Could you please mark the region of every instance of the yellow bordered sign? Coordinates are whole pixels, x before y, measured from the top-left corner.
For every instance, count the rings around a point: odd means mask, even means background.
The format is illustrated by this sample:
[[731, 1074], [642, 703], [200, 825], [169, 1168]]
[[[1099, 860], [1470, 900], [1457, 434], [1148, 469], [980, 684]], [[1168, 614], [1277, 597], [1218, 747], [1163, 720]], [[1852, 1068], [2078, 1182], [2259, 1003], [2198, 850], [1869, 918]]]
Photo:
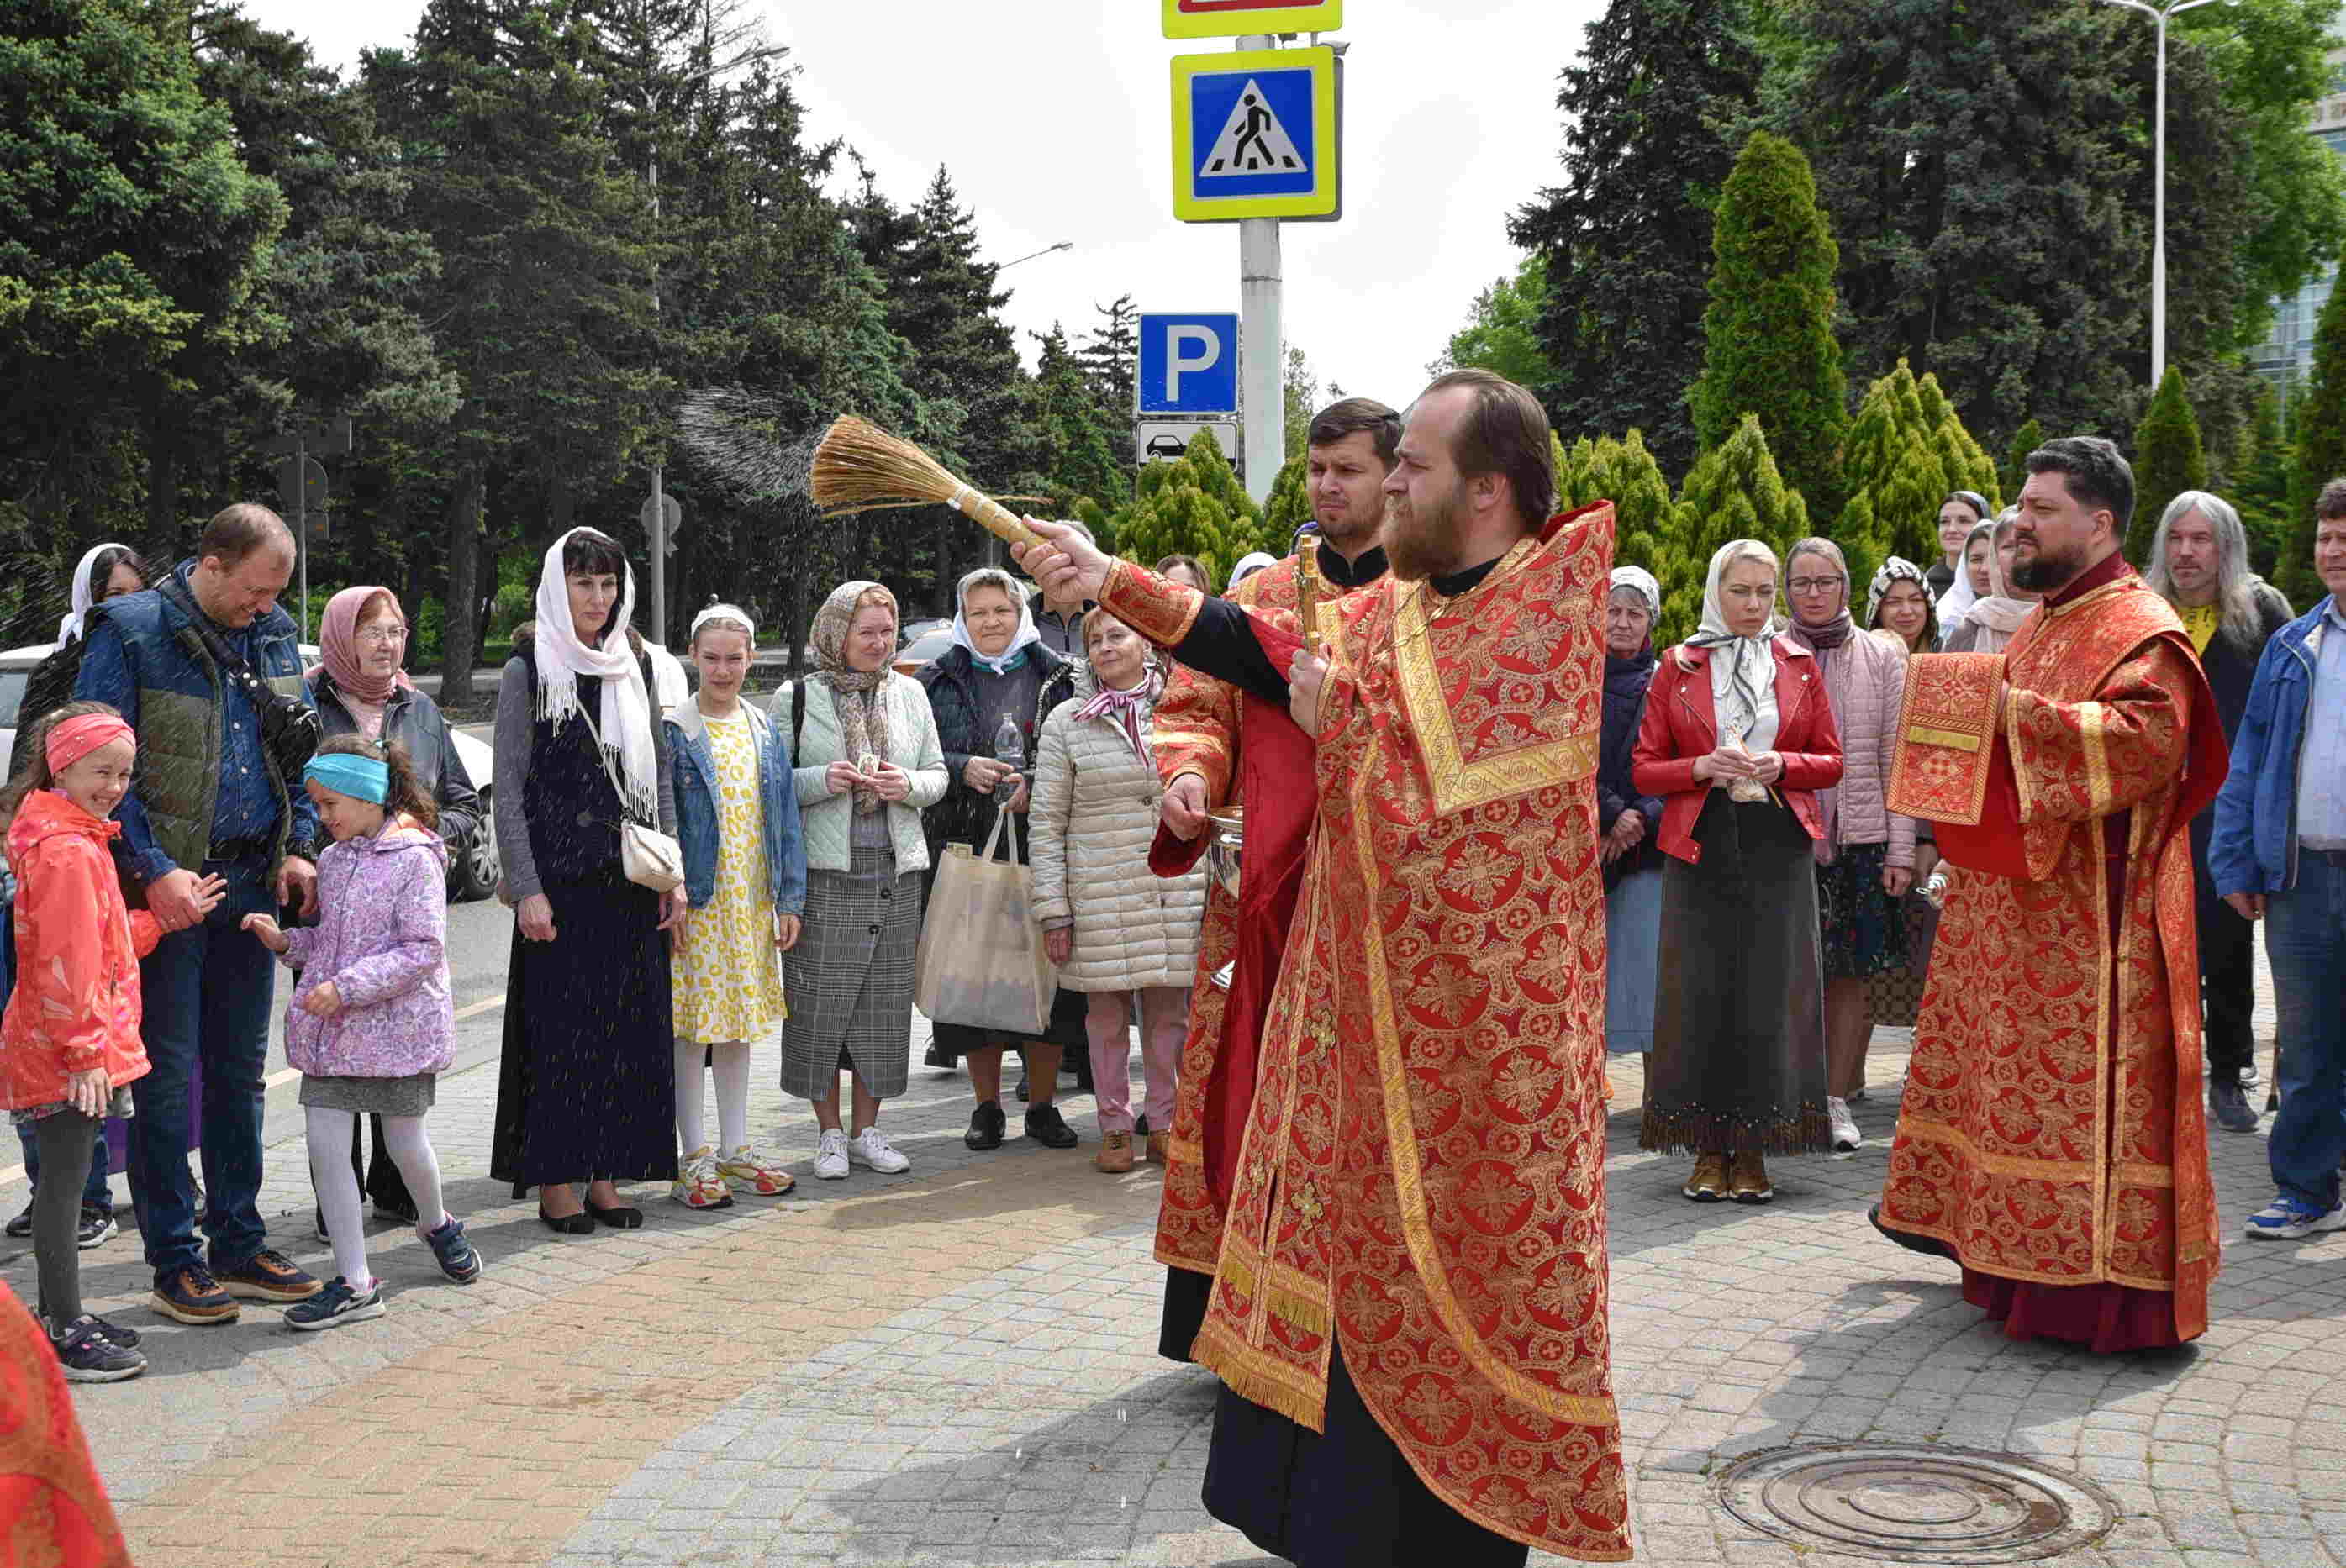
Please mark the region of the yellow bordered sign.
[[1328, 219], [1341, 212], [1338, 63], [1333, 48], [1321, 46], [1180, 56], [1172, 60], [1174, 214], [1181, 221], [1209, 222], [1260, 218]]
[[1162, 0], [1163, 35], [1169, 39], [1238, 36], [1257, 34], [1328, 32], [1338, 30], [1342, 25], [1343, 0]]

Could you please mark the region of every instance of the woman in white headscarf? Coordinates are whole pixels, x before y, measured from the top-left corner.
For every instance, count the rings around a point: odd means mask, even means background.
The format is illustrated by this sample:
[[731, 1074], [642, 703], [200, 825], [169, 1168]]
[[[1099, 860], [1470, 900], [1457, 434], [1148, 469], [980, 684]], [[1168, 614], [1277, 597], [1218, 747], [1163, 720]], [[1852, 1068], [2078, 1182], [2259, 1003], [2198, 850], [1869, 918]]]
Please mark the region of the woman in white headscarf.
[[2016, 508], [2009, 508], [1990, 526], [1990, 546], [1985, 556], [1990, 593], [1974, 600], [1944, 640], [1942, 652], [2002, 652], [2028, 614], [2035, 610], [2042, 596], [2015, 588], [2009, 580], [2016, 540]]
[[671, 975], [668, 932], [684, 908], [683, 890], [658, 894], [627, 880], [620, 866], [622, 820], [676, 832], [671, 771], [651, 696], [653, 675], [643, 643], [629, 624], [635, 600], [632, 570], [617, 542], [592, 528], [576, 528], [556, 540], [545, 554], [533, 624], [521, 629], [501, 677], [495, 729], [495, 826], [518, 930], [511, 952], [502, 1074], [494, 1131], [492, 1174], [520, 1195], [539, 1186], [541, 1221], [563, 1235], [640, 1227], [642, 1211], [621, 1202], [616, 1182], [671, 1179], [675, 1174]]
[[1693, 1201], [1764, 1203], [1773, 1198], [1765, 1155], [1823, 1153], [1830, 1147], [1814, 845], [1824, 830], [1817, 794], [1841, 780], [1840, 736], [1814, 657], [1774, 625], [1778, 560], [1763, 543], [1742, 539], [1723, 546], [1709, 563], [1701, 629], [1658, 661], [1641, 724], [1631, 772], [1635, 788], [1665, 802], [1658, 842], [1668, 859], [1663, 873], [1659, 945], [1674, 961], [1658, 992], [1640, 1147], [1696, 1155], [1695, 1172], [1681, 1190]]
[[1249, 575], [1277, 564], [1276, 558], [1265, 552], [1254, 551], [1241, 556], [1232, 568], [1229, 587], [1233, 590]]

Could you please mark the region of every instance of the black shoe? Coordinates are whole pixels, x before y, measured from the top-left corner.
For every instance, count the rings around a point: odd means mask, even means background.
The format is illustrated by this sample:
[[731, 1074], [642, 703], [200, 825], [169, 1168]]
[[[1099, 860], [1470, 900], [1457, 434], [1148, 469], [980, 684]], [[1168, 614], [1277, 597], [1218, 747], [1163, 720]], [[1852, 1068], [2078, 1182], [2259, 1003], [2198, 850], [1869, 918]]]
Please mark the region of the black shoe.
[[1051, 1148], [1063, 1149], [1076, 1147], [1079, 1141], [1077, 1135], [1067, 1125], [1054, 1104], [1029, 1107], [1025, 1115], [1025, 1135]]
[[23, 1212], [7, 1221], [5, 1227], [5, 1236], [12, 1238], [23, 1238], [30, 1237], [32, 1230], [32, 1207], [29, 1201]]
[[1148, 1119], [1145, 1112], [1137, 1115], [1133, 1131], [1136, 1137], [1146, 1138], [1151, 1130]]
[[1027, 1076], [1023, 1074], [1014, 1091], [1015, 1099], [1023, 1103], [1030, 1100], [1030, 1084]]
[[147, 1359], [138, 1350], [115, 1343], [103, 1323], [93, 1315], [86, 1314], [70, 1323], [49, 1329], [48, 1336], [66, 1380], [70, 1382], [115, 1382], [136, 1377], [147, 1368]]
[[607, 1208], [598, 1207], [590, 1200], [585, 1202], [584, 1210], [596, 1223], [610, 1228], [627, 1230], [640, 1229], [645, 1222], [642, 1210], [631, 1207], [617, 1206]]
[[94, 1312], [92, 1316], [114, 1343], [127, 1349], [136, 1349], [141, 1342], [141, 1336], [137, 1330], [119, 1324]]
[[570, 1216], [557, 1217], [549, 1214], [541, 1207], [537, 1214], [542, 1224], [557, 1234], [576, 1236], [591, 1234], [595, 1228], [595, 1218], [585, 1210]]
[[2237, 1082], [2228, 1083], [2219, 1078], [2210, 1084], [2208, 1091], [2209, 1113], [2219, 1127], [2228, 1132], [2239, 1133], [2255, 1133], [2259, 1126], [2259, 1115], [2249, 1105], [2244, 1090]]
[[1877, 1203], [1869, 1209], [1868, 1221], [1885, 1238], [1910, 1251], [1951, 1261], [1960, 1261], [1956, 1253], [1948, 1244], [1935, 1237], [1896, 1230], [1885, 1225], [1881, 1217], [1881, 1206]]
[[117, 1227], [111, 1211], [85, 1204], [81, 1208], [77, 1231], [77, 1248], [85, 1250], [96, 1247], [117, 1234]]
[[933, 1039], [932, 1043], [923, 1054], [923, 1064], [931, 1067], [950, 1070], [957, 1065], [956, 1059], [946, 1052], [943, 1046]]
[[1005, 1138], [1006, 1115], [996, 1101], [984, 1101], [974, 1106], [964, 1137], [964, 1145], [974, 1152], [1000, 1147]]

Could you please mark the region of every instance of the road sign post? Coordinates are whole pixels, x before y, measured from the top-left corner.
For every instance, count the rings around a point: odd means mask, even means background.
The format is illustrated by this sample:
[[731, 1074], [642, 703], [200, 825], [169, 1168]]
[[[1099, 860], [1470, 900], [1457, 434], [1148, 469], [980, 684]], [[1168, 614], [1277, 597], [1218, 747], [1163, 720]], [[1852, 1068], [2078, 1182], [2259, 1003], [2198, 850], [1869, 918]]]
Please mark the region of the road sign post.
[[1165, 422], [1144, 419], [1137, 423], [1136, 443], [1140, 463], [1177, 462], [1185, 455], [1200, 433], [1211, 433], [1219, 450], [1236, 466], [1239, 456], [1240, 424], [1234, 421]]
[[1177, 40], [1254, 35], [1335, 31], [1342, 25], [1344, 0], [1162, 0], [1163, 36]]
[[[299, 640], [307, 641], [310, 552], [313, 543], [329, 537], [326, 518], [331, 498], [324, 467], [310, 453], [346, 454], [352, 449], [352, 420], [341, 415], [320, 425], [271, 439], [263, 444], [264, 453], [284, 455], [288, 460], [279, 467], [280, 504], [292, 514], [298, 562]], [[313, 509], [321, 514], [314, 532], [309, 515]]]
[[1240, 318], [1233, 312], [1144, 312], [1139, 319], [1139, 356], [1137, 412], [1143, 417], [1167, 415], [1184, 417], [1233, 414], [1240, 410]]
[[1341, 196], [1337, 53], [1332, 47], [1272, 49], [1268, 38], [1245, 38], [1235, 54], [1179, 56], [1172, 61], [1174, 215], [1182, 221], [1205, 222], [1261, 219], [1328, 219], [1341, 215]]
[[[649, 554], [655, 561], [673, 552], [675, 536], [681, 527], [681, 507], [676, 498], [667, 494], [656, 482], [654, 494], [639, 509], [638, 519], [647, 537]], [[655, 526], [655, 516], [663, 517], [663, 526]]]

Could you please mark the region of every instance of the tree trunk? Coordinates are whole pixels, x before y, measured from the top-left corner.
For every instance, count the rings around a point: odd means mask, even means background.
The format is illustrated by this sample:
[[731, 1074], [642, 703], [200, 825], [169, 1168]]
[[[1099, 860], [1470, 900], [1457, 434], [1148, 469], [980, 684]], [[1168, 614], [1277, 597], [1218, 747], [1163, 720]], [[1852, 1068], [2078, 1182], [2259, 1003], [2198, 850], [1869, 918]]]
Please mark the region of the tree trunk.
[[460, 472], [451, 514], [448, 556], [448, 579], [444, 605], [442, 666], [443, 682], [438, 702], [443, 708], [465, 707], [474, 701], [473, 673], [476, 646], [476, 618], [478, 561], [477, 537], [484, 486], [483, 470], [477, 458], [468, 459]]

